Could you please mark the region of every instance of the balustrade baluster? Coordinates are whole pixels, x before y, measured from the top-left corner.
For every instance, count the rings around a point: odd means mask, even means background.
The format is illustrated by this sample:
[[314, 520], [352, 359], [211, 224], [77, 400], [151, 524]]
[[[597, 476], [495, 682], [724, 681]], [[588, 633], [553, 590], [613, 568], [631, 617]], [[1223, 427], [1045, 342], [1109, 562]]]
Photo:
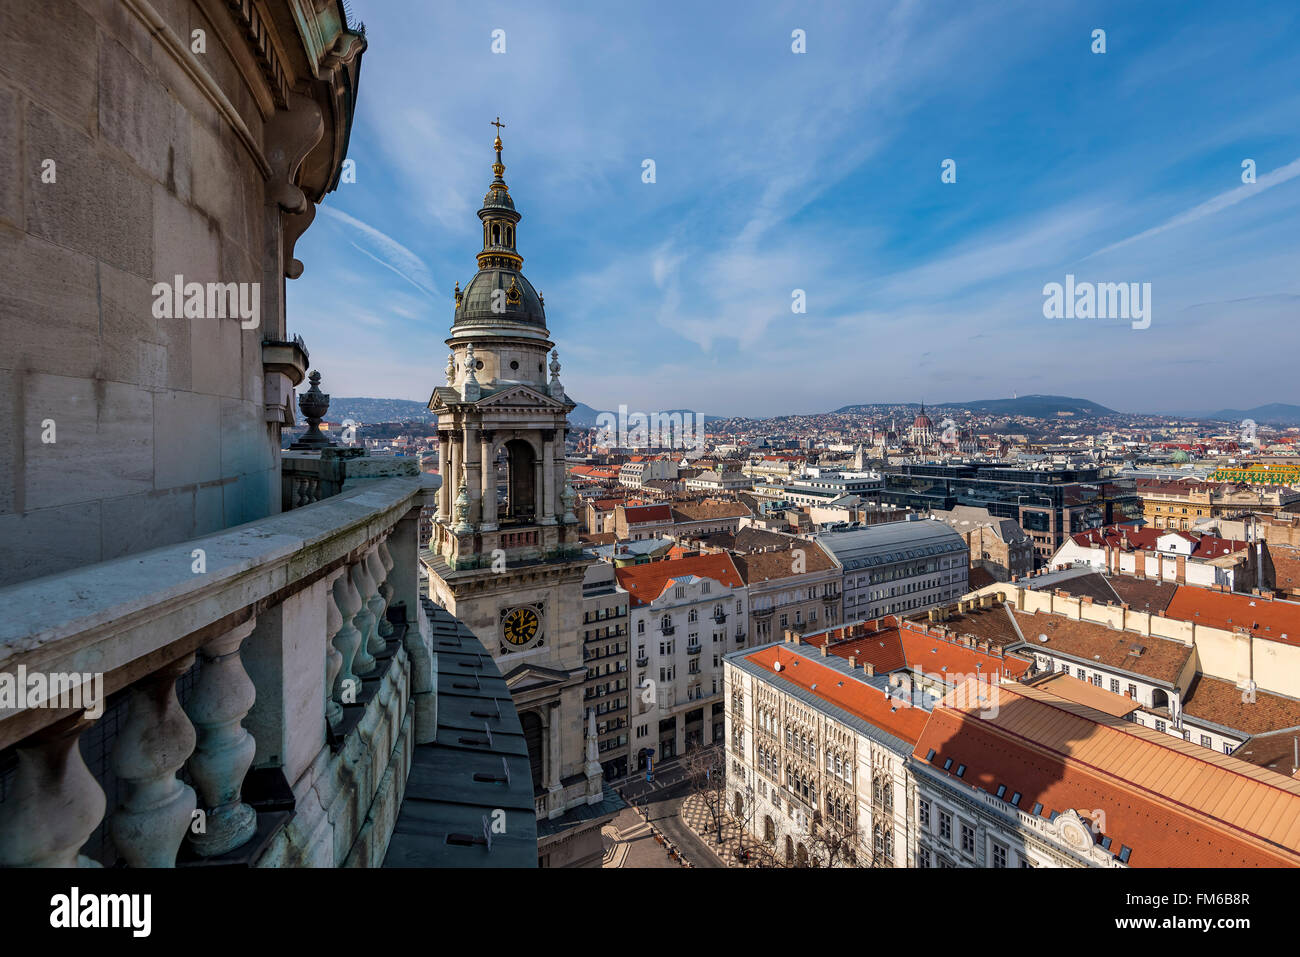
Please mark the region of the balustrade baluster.
[[366, 573], [364, 561], [359, 561], [350, 566], [348, 577], [351, 588], [356, 594], [356, 600], [359, 606], [353, 618], [353, 624], [361, 636], [353, 670], [358, 675], [365, 675], [375, 670], [376, 662], [371, 652], [371, 634], [375, 627], [375, 617], [368, 607], [368, 601], [373, 588], [373, 584]]
[[[345, 566], [334, 580], [332, 585], [333, 601], [342, 620], [342, 624], [334, 638], [334, 645], [342, 655], [343, 663], [334, 686], [334, 696], [340, 703], [344, 702], [347, 689], [351, 688], [351, 698], [354, 702], [361, 683], [357, 675], [364, 663], [357, 660], [364, 652], [363, 637], [354, 625], [354, 618], [361, 606], [361, 601], [350, 581], [348, 570]], [[373, 669], [373, 658], [369, 667]]]
[[384, 579], [380, 587], [385, 603], [384, 616], [380, 625], [380, 634], [386, 638], [391, 636], [394, 631], [392, 623], [387, 619], [387, 611], [391, 605], [395, 590], [390, 580], [392, 571], [395, 563], [387, 547], [387, 539], [381, 541], [378, 547], [378, 554], [384, 569]]
[[9, 795], [0, 806], [0, 867], [95, 867], [99, 864], [78, 853], [104, 816], [106, 795], [84, 762], [78, 746], [79, 737], [93, 723], [82, 714], [70, 716], [33, 735], [17, 747], [18, 766]]
[[194, 750], [197, 736], [176, 695], [176, 680], [193, 665], [195, 654], [190, 654], [162, 668], [133, 686], [127, 716], [112, 756], [112, 768], [127, 791], [122, 803], [109, 817], [109, 832], [119, 853], [132, 867], [172, 867], [192, 820], [197, 800], [193, 789], [175, 776]]
[[372, 636], [372, 653], [382, 652], [386, 646], [383, 638], [392, 632], [391, 626], [386, 620], [387, 601], [382, 592], [382, 583], [387, 573], [379, 556], [377, 548], [373, 548], [366, 557], [367, 570], [375, 587], [375, 591], [368, 601], [368, 605], [376, 620], [375, 630]]
[[255, 621], [251, 620], [203, 646], [199, 653], [201, 663], [196, 689], [187, 711], [197, 731], [197, 749], [188, 764], [205, 812], [202, 827], [187, 838], [198, 856], [209, 857], [225, 853], [238, 847], [252, 837], [256, 829], [256, 812], [240, 799], [243, 780], [253, 760], [256, 747], [253, 737], [240, 723], [255, 702], [255, 687], [245, 671], [240, 656], [240, 645], [254, 629]]

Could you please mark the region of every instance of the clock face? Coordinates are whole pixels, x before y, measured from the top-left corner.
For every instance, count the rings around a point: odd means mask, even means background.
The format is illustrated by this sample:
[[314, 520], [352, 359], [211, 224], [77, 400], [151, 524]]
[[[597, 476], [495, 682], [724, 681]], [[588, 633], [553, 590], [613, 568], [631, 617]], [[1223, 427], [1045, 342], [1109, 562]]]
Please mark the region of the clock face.
[[510, 611], [503, 620], [502, 628], [504, 638], [510, 645], [521, 646], [528, 644], [537, 637], [540, 627], [540, 620], [535, 610], [525, 607], [520, 607]]

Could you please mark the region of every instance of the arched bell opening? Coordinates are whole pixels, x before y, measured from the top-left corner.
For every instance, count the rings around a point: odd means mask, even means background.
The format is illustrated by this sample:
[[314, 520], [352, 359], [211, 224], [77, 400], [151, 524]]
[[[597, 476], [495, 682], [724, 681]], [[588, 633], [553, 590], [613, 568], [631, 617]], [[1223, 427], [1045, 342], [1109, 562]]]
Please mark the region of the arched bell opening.
[[507, 459], [507, 472], [508, 504], [506, 513], [509, 521], [518, 523], [533, 522], [536, 518], [536, 455], [531, 444], [523, 439], [514, 439], [505, 444], [504, 449]]

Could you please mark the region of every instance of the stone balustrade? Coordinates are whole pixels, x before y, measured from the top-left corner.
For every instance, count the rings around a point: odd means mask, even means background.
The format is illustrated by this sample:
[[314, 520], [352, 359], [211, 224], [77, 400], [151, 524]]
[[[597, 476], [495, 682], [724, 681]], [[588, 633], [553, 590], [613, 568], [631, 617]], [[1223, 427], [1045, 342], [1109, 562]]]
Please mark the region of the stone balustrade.
[[215, 534], [0, 590], [0, 676], [102, 675], [102, 698], [0, 708], [0, 865], [63, 866], [105, 864], [163, 867], [209, 861], [260, 866], [374, 865], [382, 861], [403, 791], [411, 749], [436, 737], [435, 667], [427, 621], [419, 612], [418, 523], [422, 508], [433, 504], [438, 479], [417, 475], [372, 480], [310, 505]]

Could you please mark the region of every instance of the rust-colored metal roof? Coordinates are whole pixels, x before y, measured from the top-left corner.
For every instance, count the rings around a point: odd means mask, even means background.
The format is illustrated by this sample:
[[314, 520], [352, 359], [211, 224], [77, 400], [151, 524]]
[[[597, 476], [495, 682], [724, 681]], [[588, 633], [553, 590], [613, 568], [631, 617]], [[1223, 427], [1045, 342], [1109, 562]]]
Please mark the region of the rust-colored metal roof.
[[999, 783], [1022, 793], [1021, 810], [1041, 802], [1046, 813], [1070, 809], [1103, 811], [1114, 854], [1121, 843], [1132, 849], [1131, 866], [1300, 866], [1300, 781], [1123, 720], [1034, 687], [1020, 685], [982, 686], [977, 690], [992, 701], [976, 703], [973, 688], [955, 688], [936, 709], [913, 754], [920, 760], [934, 748], [936, 757], [928, 762], [936, 771], [949, 756], [969, 767], [961, 782], [992, 793]]
[[1052, 672], [1041, 680], [1033, 682], [1033, 687], [1042, 688], [1066, 700], [1085, 705], [1112, 716], [1121, 718], [1139, 709], [1139, 703], [1124, 695], [1114, 693], [1061, 672]]

